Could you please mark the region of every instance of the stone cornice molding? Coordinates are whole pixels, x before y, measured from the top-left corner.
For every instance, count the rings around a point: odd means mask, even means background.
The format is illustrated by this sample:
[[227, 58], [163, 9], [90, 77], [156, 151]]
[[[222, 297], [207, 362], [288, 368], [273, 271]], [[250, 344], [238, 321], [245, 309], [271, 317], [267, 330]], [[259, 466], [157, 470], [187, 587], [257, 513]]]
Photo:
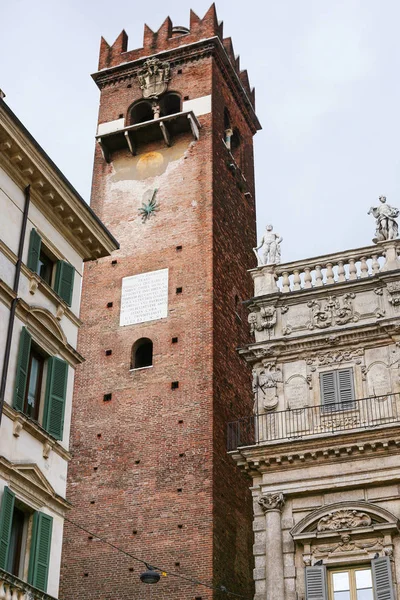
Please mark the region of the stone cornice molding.
[[[17, 304], [16, 311], [16, 315], [27, 327], [37, 342], [51, 355], [59, 354], [73, 368], [84, 361], [84, 359], [77, 350], [70, 345], [61, 327], [56, 318], [49, 310], [40, 306], [32, 306], [26, 303], [23, 299], [19, 298]], [[11, 302], [16, 296], [4, 281], [0, 280], [0, 301], [10, 308]]]
[[31, 419], [25, 414], [14, 409], [6, 402], [3, 407], [3, 412], [13, 423], [13, 435], [18, 438], [22, 429], [26, 430], [32, 436], [43, 444], [43, 454], [44, 458], [48, 458], [51, 451], [53, 451], [66, 461], [70, 461], [72, 457], [70, 453], [63, 447], [59, 441], [54, 438], [36, 422]]
[[65, 515], [67, 510], [71, 508], [70, 504], [67, 500], [56, 493], [37, 465], [32, 463], [12, 463], [2, 456], [0, 456], [0, 474], [2, 478], [6, 480], [11, 490], [15, 492], [20, 498], [36, 510], [41, 510], [43, 506], [47, 506], [61, 516]]
[[59, 170], [46, 155], [4, 102], [0, 99], [0, 165], [16, 183], [21, 189], [31, 184], [31, 200], [85, 261], [109, 255], [114, 250], [118, 248], [118, 244], [90, 208], [72, 187]]
[[171, 68], [185, 62], [196, 60], [202, 56], [213, 55], [216, 59], [217, 63], [223, 74], [228, 85], [236, 99], [244, 109], [244, 115], [254, 135], [261, 128], [252, 103], [237, 73], [234, 68], [222, 43], [218, 36], [170, 49], [154, 54], [138, 58], [138, 59], [96, 72], [92, 77], [100, 89], [108, 85], [114, 85], [119, 82], [136, 77], [138, 72], [142, 69], [146, 60], [156, 57], [163, 61], [169, 61]]
[[398, 423], [387, 426], [382, 426], [374, 430], [356, 429], [336, 434], [323, 434], [298, 440], [283, 440], [240, 448], [229, 453], [238, 465], [251, 476], [260, 476], [264, 473], [281, 471], [284, 465], [290, 465], [290, 469], [304, 469], [306, 464], [317, 465], [349, 460], [353, 462], [357, 460], [364, 460], [368, 456], [393, 454], [400, 455], [400, 439]]
[[259, 504], [264, 513], [274, 510], [281, 511], [284, 505], [285, 501], [284, 496], [282, 492], [278, 492], [276, 493], [271, 493], [260, 496], [258, 500], [258, 504]]

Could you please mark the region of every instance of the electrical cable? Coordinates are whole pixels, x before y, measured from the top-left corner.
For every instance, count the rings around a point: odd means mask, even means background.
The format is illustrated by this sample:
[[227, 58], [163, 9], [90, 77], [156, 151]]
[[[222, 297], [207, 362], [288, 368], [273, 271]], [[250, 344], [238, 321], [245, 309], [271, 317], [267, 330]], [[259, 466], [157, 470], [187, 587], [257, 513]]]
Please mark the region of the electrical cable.
[[68, 522], [72, 525], [113, 548], [114, 549], [132, 559], [143, 564], [148, 569], [155, 570], [163, 574], [182, 579], [195, 585], [200, 585], [215, 591], [223, 592], [229, 596], [240, 598], [243, 600], [252, 600], [252, 599], [237, 593], [229, 591], [225, 586], [214, 586], [196, 579], [189, 576], [164, 569], [155, 565], [150, 561], [142, 559], [120, 548], [106, 539], [92, 532], [68, 518], [64, 516], [64, 520]]

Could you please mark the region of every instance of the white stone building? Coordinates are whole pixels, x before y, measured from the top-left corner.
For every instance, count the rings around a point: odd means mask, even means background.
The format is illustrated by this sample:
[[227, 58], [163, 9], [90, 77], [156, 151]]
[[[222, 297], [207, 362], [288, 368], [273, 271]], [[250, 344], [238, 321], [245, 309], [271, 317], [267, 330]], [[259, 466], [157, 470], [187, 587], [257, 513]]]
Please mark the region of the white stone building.
[[0, 361], [2, 372], [0, 396], [0, 598], [19, 600], [25, 597], [43, 598], [46, 594], [57, 597], [58, 591], [64, 517], [69, 507], [65, 498], [67, 469], [70, 456], [68, 450], [74, 375], [74, 369], [83, 359], [76, 350], [78, 330], [80, 325], [79, 312], [83, 262], [108, 255], [119, 246], [116, 241], [4, 102], [0, 99]]
[[280, 265], [259, 266], [251, 272], [255, 286], [255, 295], [249, 302], [249, 322], [255, 337], [254, 342], [240, 351], [253, 368], [254, 414], [228, 425], [228, 446], [233, 459], [251, 476], [254, 505], [255, 600], [393, 600], [400, 577], [399, 495], [400, 475], [400, 283], [399, 240], [389, 240], [367, 247]]

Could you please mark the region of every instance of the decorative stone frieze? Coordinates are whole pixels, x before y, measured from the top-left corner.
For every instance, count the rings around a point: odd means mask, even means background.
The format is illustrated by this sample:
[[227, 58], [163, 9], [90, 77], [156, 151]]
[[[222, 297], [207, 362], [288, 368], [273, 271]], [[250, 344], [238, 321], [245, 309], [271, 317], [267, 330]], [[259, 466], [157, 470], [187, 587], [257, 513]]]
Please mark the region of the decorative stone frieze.
[[351, 534], [342, 534], [340, 537], [340, 541], [325, 545], [317, 545], [312, 547], [312, 553], [317, 560], [322, 555], [327, 555], [327, 557], [337, 554], [350, 554], [357, 553], [361, 550], [383, 550], [383, 537], [376, 537], [372, 539], [364, 540], [353, 540]]
[[352, 529], [358, 527], [365, 527], [370, 525], [372, 521], [370, 516], [363, 512], [352, 510], [345, 510], [334, 511], [323, 517], [318, 521], [317, 530], [320, 531], [346, 529]]
[[339, 325], [343, 325], [351, 321], [356, 323], [358, 320], [358, 316], [354, 313], [352, 301], [355, 297], [355, 293], [346, 293], [343, 297], [338, 299], [334, 296], [330, 296], [325, 300], [321, 301], [315, 300], [309, 301], [307, 305], [311, 310], [311, 314], [309, 328], [311, 330], [315, 328], [325, 328]]
[[327, 366], [337, 364], [344, 362], [354, 362], [357, 364], [361, 364], [362, 361], [361, 358], [364, 354], [364, 348], [359, 348], [355, 349], [345, 350], [340, 351], [314, 354], [306, 358], [306, 364], [312, 367], [319, 366]]
[[276, 493], [270, 493], [265, 495], [259, 496], [258, 503], [261, 507], [264, 513], [265, 513], [271, 510], [277, 510], [281, 511], [284, 505], [285, 501], [284, 496], [282, 492]]

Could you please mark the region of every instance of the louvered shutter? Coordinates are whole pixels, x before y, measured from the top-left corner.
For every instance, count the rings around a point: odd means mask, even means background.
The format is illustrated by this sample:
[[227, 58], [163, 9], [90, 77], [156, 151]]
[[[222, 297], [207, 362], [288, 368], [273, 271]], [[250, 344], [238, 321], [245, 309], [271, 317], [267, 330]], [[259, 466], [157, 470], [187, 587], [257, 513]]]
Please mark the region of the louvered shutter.
[[71, 306], [73, 289], [75, 270], [73, 266], [67, 262], [61, 260], [57, 262], [55, 284], [54, 288], [56, 292], [69, 306]]
[[43, 513], [35, 512], [33, 520], [32, 536], [29, 565], [28, 583], [42, 591], [46, 592], [48, 579], [51, 539], [53, 518]]
[[306, 600], [327, 600], [326, 567], [322, 565], [318, 566], [306, 567]]
[[392, 580], [391, 565], [389, 557], [380, 557], [371, 561], [372, 569], [372, 574], [374, 590], [374, 596], [375, 600], [394, 600], [393, 584]]
[[334, 370], [329, 372], [321, 373], [320, 376], [321, 399], [323, 406], [333, 406], [337, 401], [337, 383]]
[[13, 401], [13, 407], [17, 410], [22, 411], [23, 409], [26, 389], [31, 343], [31, 336], [25, 327], [23, 326], [20, 337], [18, 355], [16, 377]]
[[3, 493], [1, 504], [0, 517], [0, 568], [6, 570], [7, 568], [12, 522], [14, 508], [15, 494], [9, 490], [9, 488], [5, 486]]
[[354, 394], [353, 373], [351, 368], [347, 369], [344, 369], [337, 371], [338, 400], [341, 404], [345, 404], [345, 408], [351, 408], [354, 404]]
[[30, 235], [30, 240], [29, 244], [27, 265], [29, 269], [36, 273], [38, 272], [40, 251], [41, 247], [41, 239], [39, 235], [35, 229], [32, 229]]
[[48, 369], [46, 391], [46, 400], [43, 427], [56, 439], [61, 440], [63, 433], [64, 417], [66, 393], [68, 370], [68, 364], [64, 361], [55, 357], [51, 357], [48, 361]]

